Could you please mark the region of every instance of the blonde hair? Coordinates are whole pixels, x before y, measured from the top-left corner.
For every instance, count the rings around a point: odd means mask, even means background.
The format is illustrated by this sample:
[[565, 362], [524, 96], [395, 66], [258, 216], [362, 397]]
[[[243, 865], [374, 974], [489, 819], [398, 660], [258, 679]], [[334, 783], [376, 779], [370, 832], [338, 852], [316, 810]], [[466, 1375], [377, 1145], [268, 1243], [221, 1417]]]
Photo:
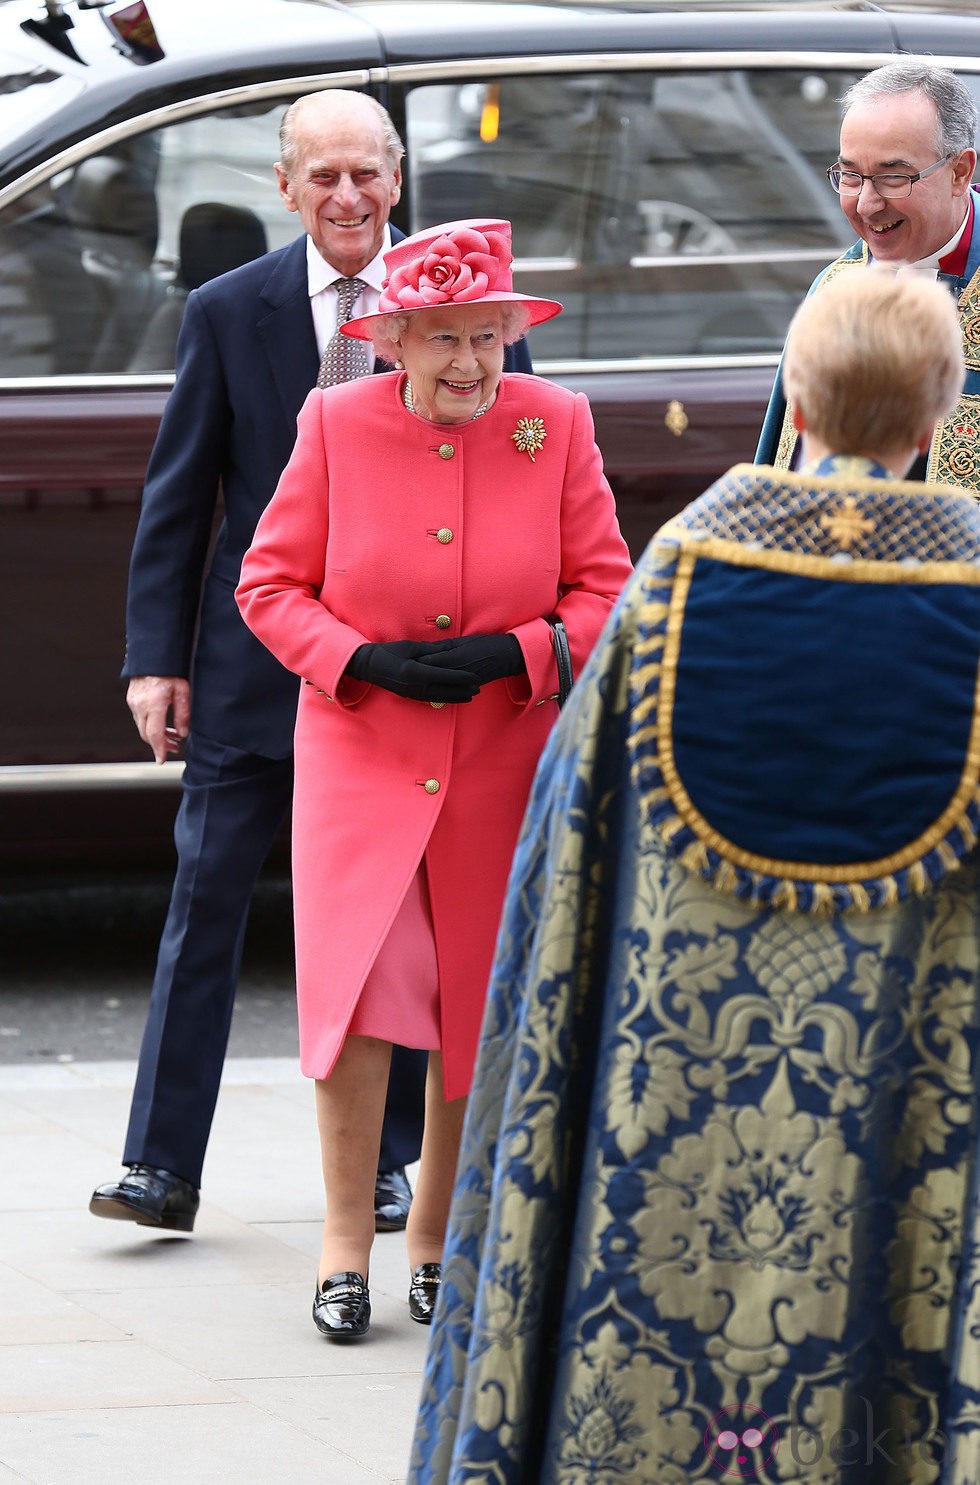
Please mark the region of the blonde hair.
[[809, 430], [832, 450], [841, 454], [882, 453], [909, 447], [930, 431], [936, 420], [951, 411], [963, 386], [964, 364], [960, 330], [954, 300], [945, 287], [920, 275], [877, 267], [847, 269], [804, 301], [789, 326], [784, 359], [783, 379], [788, 398], [802, 409]]

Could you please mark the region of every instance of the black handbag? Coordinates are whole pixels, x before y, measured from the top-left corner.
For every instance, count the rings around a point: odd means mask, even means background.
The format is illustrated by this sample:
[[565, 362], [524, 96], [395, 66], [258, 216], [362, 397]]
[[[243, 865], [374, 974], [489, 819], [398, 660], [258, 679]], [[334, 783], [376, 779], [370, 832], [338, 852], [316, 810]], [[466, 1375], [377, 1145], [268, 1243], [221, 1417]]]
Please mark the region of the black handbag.
[[552, 630], [553, 643], [559, 683], [557, 698], [559, 707], [563, 706], [568, 697], [574, 680], [571, 653], [566, 628], [560, 617], [548, 616], [547, 620]]

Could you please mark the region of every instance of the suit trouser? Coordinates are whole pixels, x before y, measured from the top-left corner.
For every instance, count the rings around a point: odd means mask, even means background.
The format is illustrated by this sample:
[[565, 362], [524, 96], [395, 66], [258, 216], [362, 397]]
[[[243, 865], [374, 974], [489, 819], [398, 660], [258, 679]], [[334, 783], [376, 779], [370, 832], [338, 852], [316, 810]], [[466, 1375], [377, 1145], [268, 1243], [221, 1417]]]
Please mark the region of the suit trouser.
[[[169, 909], [161, 937], [122, 1162], [167, 1168], [199, 1187], [225, 1057], [250, 903], [260, 871], [285, 820], [292, 795], [293, 759], [271, 760], [193, 735], [188, 739], [181, 801], [173, 830], [178, 860]], [[379, 1168], [390, 1169], [410, 1164], [419, 1157], [423, 1116], [426, 1052], [394, 1048]]]

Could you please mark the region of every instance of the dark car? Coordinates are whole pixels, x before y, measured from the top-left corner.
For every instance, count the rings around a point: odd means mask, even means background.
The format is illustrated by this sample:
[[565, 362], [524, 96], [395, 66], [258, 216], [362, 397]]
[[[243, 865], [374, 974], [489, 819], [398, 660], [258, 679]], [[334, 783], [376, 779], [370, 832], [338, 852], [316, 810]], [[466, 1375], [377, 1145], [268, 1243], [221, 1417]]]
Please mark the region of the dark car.
[[127, 840], [131, 853], [167, 835], [177, 768], [147, 764], [119, 683], [126, 574], [145, 464], [169, 386], [183, 301], [195, 284], [290, 239], [298, 224], [281, 206], [272, 169], [283, 106], [322, 85], [366, 89], [388, 106], [407, 144], [404, 193], [394, 218], [408, 232], [441, 220], [495, 214], [513, 220], [519, 287], [564, 302], [565, 314], [532, 332], [537, 371], [588, 394], [625, 534], [637, 554], [657, 525], [732, 462], [751, 457], [788, 320], [815, 273], [851, 236], [823, 171], [836, 155], [839, 95], [856, 76], [903, 50], [950, 62], [980, 91], [980, 19], [927, 9], [786, 4], [727, 6], [456, 0], [146, 0], [146, 4], [95, 0], [6, 0], [0, 7], [0, 574], [6, 619], [0, 674], [0, 857], [90, 854]]

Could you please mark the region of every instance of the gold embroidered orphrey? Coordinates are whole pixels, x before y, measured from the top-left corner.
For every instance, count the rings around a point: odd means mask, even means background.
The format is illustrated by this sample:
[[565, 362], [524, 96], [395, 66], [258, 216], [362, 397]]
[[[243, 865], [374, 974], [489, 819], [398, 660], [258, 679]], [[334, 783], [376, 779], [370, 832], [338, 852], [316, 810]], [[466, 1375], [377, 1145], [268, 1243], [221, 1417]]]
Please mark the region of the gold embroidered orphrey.
[[[938, 424], [930, 448], [927, 470], [927, 479], [960, 485], [980, 496], [980, 394], [963, 392], [950, 415]], [[959, 314], [967, 373], [980, 374], [980, 269], [964, 289], [959, 301]]]
[[524, 417], [519, 420], [516, 428], [511, 437], [519, 452], [526, 452], [533, 463], [535, 452], [540, 451], [547, 435], [543, 419], [539, 417]]

